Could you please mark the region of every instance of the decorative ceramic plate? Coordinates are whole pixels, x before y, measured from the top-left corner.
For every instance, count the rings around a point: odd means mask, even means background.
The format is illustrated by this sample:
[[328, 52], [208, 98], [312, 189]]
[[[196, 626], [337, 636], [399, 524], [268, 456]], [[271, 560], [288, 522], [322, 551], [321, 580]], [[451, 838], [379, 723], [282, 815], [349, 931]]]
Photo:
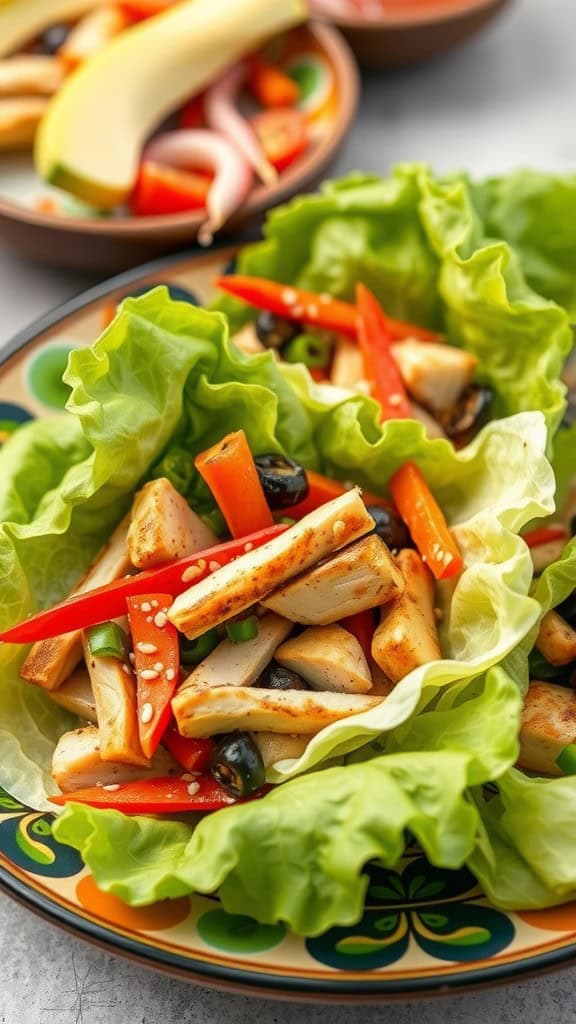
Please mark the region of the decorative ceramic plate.
[[[52, 815], [29, 810], [0, 790], [0, 885], [14, 897], [52, 921], [109, 949], [185, 978], [267, 996], [345, 1001], [383, 1001], [493, 983], [562, 964], [576, 955], [576, 903], [535, 913], [506, 913], [491, 906], [468, 871], [448, 871], [431, 867], [418, 849], [412, 849], [396, 871], [370, 866], [367, 900], [362, 920], [354, 927], [334, 928], [321, 937], [306, 940], [291, 934], [282, 925], [262, 926], [248, 917], [226, 914], [215, 897], [185, 897], [144, 908], [129, 908], [118, 899], [99, 891], [75, 850], [57, 843], [50, 832]], [[234, 249], [221, 249], [209, 254], [170, 257], [116, 278], [88, 292], [40, 320], [11, 343], [0, 368], [0, 430], [6, 433], [25, 420], [61, 412], [68, 395], [60, 378], [70, 349], [91, 344], [120, 297], [159, 282], [187, 291], [189, 299], [204, 300], [211, 294], [213, 278], [233, 265]]]
[[[205, 217], [204, 211], [145, 217], [123, 216], [103, 216], [75, 198], [42, 182], [35, 173], [31, 155], [0, 155], [0, 238], [38, 261], [81, 269], [96, 269], [110, 273], [192, 244]], [[240, 225], [257, 225], [266, 210], [319, 183], [344, 140], [352, 122], [358, 104], [359, 84], [354, 58], [342, 36], [328, 25], [309, 23], [273, 39], [266, 48], [269, 59], [286, 70], [299, 83], [301, 108], [308, 120], [310, 140], [307, 150], [270, 185], [256, 185], [244, 203], [223, 230], [237, 230]]]

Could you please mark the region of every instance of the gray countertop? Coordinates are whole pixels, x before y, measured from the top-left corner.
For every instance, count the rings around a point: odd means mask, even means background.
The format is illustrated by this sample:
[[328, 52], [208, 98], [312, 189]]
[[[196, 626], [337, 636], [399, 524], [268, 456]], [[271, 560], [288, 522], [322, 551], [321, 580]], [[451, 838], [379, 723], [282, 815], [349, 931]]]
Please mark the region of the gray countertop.
[[[335, 168], [335, 173], [357, 168], [383, 172], [400, 160], [426, 161], [440, 171], [464, 166], [479, 176], [528, 165], [553, 170], [573, 170], [576, 166], [574, 43], [576, 32], [575, 0], [516, 0], [511, 9], [467, 46], [437, 62], [413, 70], [366, 78], [360, 114]], [[179, 982], [110, 956], [43, 922], [0, 895], [0, 1024], [156, 1024], [161, 1021], [179, 1024], [246, 1024], [256, 1016], [271, 1024], [378, 1021], [479, 1024], [487, 1020], [517, 1024], [562, 1024], [576, 1021], [576, 969], [500, 989], [439, 1000], [377, 1008], [330, 1007], [287, 1005], [230, 995]], [[32, 319], [98, 279], [49, 269], [22, 261], [0, 245], [0, 346]]]

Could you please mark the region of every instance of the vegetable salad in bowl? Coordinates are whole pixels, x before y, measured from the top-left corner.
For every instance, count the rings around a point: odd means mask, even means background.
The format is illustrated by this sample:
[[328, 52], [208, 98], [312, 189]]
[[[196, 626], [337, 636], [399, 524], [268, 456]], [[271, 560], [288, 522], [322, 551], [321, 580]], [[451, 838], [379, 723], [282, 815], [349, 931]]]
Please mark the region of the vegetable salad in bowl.
[[[72, 352], [64, 379], [71, 389], [67, 416], [22, 426], [1, 450], [2, 677], [1, 785], [31, 806], [57, 811], [54, 835], [79, 850], [99, 886], [136, 906], [189, 892], [218, 893], [226, 909], [310, 935], [359, 919], [371, 860], [393, 866], [412, 837], [435, 865], [470, 868], [495, 904], [522, 909], [573, 899], [576, 881], [564, 855], [572, 827], [574, 731], [562, 707], [571, 704], [576, 654], [571, 598], [575, 586], [570, 485], [575, 460], [563, 371], [572, 345], [568, 277], [556, 252], [538, 251], [534, 225], [551, 190], [572, 187], [542, 176], [476, 184], [462, 176], [440, 182], [422, 167], [402, 167], [386, 180], [356, 175], [274, 212], [262, 242], [242, 250], [233, 273], [220, 279], [211, 310], [172, 300], [164, 287], [125, 300], [93, 347]], [[519, 236], [516, 204], [522, 203], [527, 234]]]

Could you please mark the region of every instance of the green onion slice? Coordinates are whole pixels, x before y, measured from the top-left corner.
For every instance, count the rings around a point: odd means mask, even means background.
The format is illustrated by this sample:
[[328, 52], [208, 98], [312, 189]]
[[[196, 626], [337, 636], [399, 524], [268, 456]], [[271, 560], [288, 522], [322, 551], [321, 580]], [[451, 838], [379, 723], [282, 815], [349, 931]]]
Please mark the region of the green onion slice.
[[219, 642], [219, 638], [217, 630], [213, 628], [192, 641], [188, 640], [184, 637], [180, 637], [180, 656], [182, 664], [187, 665], [197, 665], [207, 657]]
[[118, 624], [112, 621], [109, 621], [92, 627], [88, 632], [88, 643], [90, 654], [94, 657], [111, 657], [121, 659], [125, 658], [126, 648], [126, 633]]
[[255, 615], [246, 618], [225, 623], [228, 637], [232, 643], [239, 644], [254, 639], [258, 634], [258, 621]]
[[564, 748], [556, 759], [556, 763], [563, 773], [567, 775], [576, 775], [576, 744], [569, 744]]

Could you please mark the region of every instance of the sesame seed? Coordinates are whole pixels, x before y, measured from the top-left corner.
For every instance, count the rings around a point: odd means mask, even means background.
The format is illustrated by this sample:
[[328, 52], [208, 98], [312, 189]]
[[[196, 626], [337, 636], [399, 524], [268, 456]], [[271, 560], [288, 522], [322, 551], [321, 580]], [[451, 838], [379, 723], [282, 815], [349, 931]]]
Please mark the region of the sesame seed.
[[140, 719], [143, 724], [148, 724], [152, 720], [154, 712], [153, 713], [153, 708], [151, 703], [145, 703], [141, 710]]
[[170, 668], [166, 671], [166, 679], [169, 681], [173, 681], [175, 677], [175, 673], [174, 669]]
[[191, 782], [187, 787], [187, 791], [190, 796], [193, 796], [197, 794], [200, 788], [199, 783], [195, 782]]
[[389, 404], [396, 407], [400, 405], [402, 401], [402, 397], [399, 393], [394, 393], [389, 396]]
[[161, 673], [164, 669], [164, 663], [159, 661], [154, 664], [153, 668], [159, 673]]
[[342, 520], [338, 519], [333, 523], [332, 530], [333, 536], [335, 540], [338, 540], [346, 530], [346, 523]]
[[151, 602], [152, 608], [156, 608], [159, 606], [159, 602], [155, 599], [154, 598]]
[[434, 609], [434, 615], [435, 619], [437, 622], [441, 622], [443, 620], [444, 616], [444, 612], [440, 608], [436, 607]]
[[210, 572], [214, 572], [221, 568], [221, 564], [217, 561], [216, 560], [212, 560], [209, 564], [209, 568]]
[[142, 679], [146, 681], [151, 681], [157, 679], [159, 675], [159, 671], [152, 669], [144, 669], [139, 673]]
[[130, 667], [126, 664], [122, 664], [122, 670], [125, 675], [130, 676], [132, 675]]
[[201, 575], [203, 571], [199, 565], [194, 565], [187, 568], [183, 573], [181, 577], [182, 582], [187, 582], [192, 580], [196, 578]]
[[135, 656], [133, 652], [130, 652], [129, 655], [129, 659], [132, 665], [136, 664], [135, 663]]
[[151, 612], [152, 608], [152, 606], [149, 601], [148, 603], [147, 601], [141, 604], [140, 609], [142, 612], [146, 613]]
[[184, 773], [181, 777], [182, 780], [188, 782], [194, 782], [195, 780], [195, 774], [193, 773]]
[[154, 623], [158, 628], [162, 628], [166, 625], [168, 620], [165, 611], [161, 611], [156, 613], [154, 617]]
[[136, 645], [138, 651], [143, 654], [152, 654], [157, 653], [158, 649], [157, 646], [151, 643], [143, 642], [138, 642]]
[[292, 305], [296, 302], [297, 298], [297, 293], [294, 289], [290, 288], [284, 288], [281, 294], [281, 298], [283, 302], [287, 305]]
[[114, 784], [110, 784], [104, 785], [102, 786], [103, 790], [110, 792], [114, 792], [119, 790], [120, 788], [120, 784], [116, 783], [112, 783]]
[[253, 543], [251, 542], [247, 542], [244, 546], [244, 551], [247, 552], [253, 550]]
[[152, 623], [153, 619], [152, 615], [150, 615], [146, 617], [146, 622], [148, 623]]

